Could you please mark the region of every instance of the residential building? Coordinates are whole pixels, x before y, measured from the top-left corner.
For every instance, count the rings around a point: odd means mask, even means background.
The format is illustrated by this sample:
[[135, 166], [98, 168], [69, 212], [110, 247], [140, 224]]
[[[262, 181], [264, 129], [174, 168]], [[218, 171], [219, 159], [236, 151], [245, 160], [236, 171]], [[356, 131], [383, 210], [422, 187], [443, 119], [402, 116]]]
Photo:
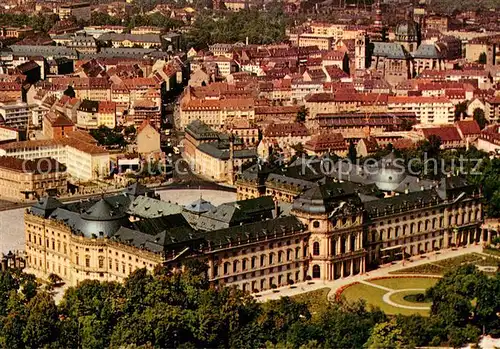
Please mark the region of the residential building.
[[54, 140], [48, 140], [26, 141], [3, 144], [0, 144], [0, 156], [7, 156], [14, 157], [26, 160], [34, 160], [38, 158], [50, 157], [65, 165], [67, 173], [72, 181], [89, 181], [101, 178], [109, 174], [109, 154], [105, 149], [74, 136], [72, 132], [67, 132], [65, 138]]
[[219, 99], [214, 100], [210, 99], [190, 99], [186, 97], [181, 100], [180, 111], [180, 128], [185, 127], [194, 120], [198, 120], [216, 129], [221, 128], [225, 123], [230, 123], [235, 119], [246, 119], [252, 122], [255, 118], [254, 100], [249, 98]]
[[67, 178], [65, 166], [51, 158], [40, 158], [32, 160], [24, 160], [19, 158], [7, 156], [0, 156], [0, 198], [5, 199], [18, 201], [31, 200], [35, 200], [47, 195], [58, 195], [65, 194], [67, 190]]
[[58, 11], [59, 18], [62, 20], [66, 20], [72, 17], [79, 19], [86, 22], [90, 21], [91, 17], [91, 8], [90, 3], [86, 2], [79, 3], [73, 3], [63, 4], [59, 6]]
[[136, 142], [137, 144], [137, 152], [141, 155], [147, 157], [151, 155], [161, 153], [161, 149], [160, 134], [156, 128], [148, 120], [144, 120], [143, 122], [137, 130]]
[[500, 96], [496, 96], [491, 98], [490, 98], [485, 101], [485, 116], [488, 122], [493, 123], [499, 122], [500, 120]]
[[128, 48], [140, 47], [145, 49], [156, 48], [161, 48], [162, 46], [160, 35], [156, 34], [133, 34], [121, 33], [123, 34], [115, 33], [106, 33], [101, 35], [98, 39], [99, 41], [111, 43], [112, 47], [119, 48], [121, 47]]
[[201, 175], [214, 181], [223, 182], [234, 183], [236, 175], [242, 168], [244, 164], [256, 160], [257, 156], [256, 149], [246, 147], [242, 141], [232, 135], [217, 132], [199, 120], [195, 120], [188, 125], [185, 130], [184, 151], [183, 156], [191, 165], [193, 170]]
[[75, 127], [74, 123], [66, 116], [58, 112], [50, 111], [44, 116], [43, 123], [43, 131], [45, 138], [57, 140], [66, 137], [66, 133], [74, 131]]
[[389, 97], [388, 102], [388, 108], [389, 112], [410, 112], [415, 113], [418, 122], [422, 124], [451, 124], [454, 120], [454, 104], [446, 97], [419, 97], [421, 96], [403, 97], [398, 96], [394, 97]]
[[12, 128], [0, 125], [0, 142], [20, 141], [20, 131], [14, 128]]
[[16, 128], [21, 129], [26, 129], [29, 121], [32, 117], [32, 111], [30, 107], [27, 103], [14, 100], [8, 101], [0, 102], [0, 123], [8, 127]]

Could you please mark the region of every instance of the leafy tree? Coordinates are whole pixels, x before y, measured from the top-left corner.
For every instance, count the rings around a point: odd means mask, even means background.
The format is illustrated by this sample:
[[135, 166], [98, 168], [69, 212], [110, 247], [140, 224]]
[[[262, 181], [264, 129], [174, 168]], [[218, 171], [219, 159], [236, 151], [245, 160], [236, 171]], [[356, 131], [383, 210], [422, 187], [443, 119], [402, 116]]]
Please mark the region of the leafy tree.
[[273, 7], [273, 11], [260, 11], [254, 8], [237, 12], [225, 13], [224, 17], [215, 17], [208, 13], [201, 13], [192, 25], [190, 30], [186, 35], [186, 40], [187, 48], [193, 47], [198, 48], [205, 48], [209, 45], [219, 42], [228, 43], [245, 42], [247, 38], [251, 44], [268, 44], [282, 41], [286, 39], [285, 28], [287, 21], [281, 7]]
[[476, 121], [481, 129], [484, 129], [485, 125], [486, 127], [487, 122], [484, 111], [482, 109], [478, 108], [476, 108], [473, 112], [473, 117]]
[[479, 56], [478, 63], [482, 64], [486, 64], [487, 62], [487, 56], [485, 52], [482, 52]]
[[125, 147], [127, 144], [123, 134], [121, 128], [116, 127], [115, 129], [110, 129], [104, 125], [100, 125], [97, 129], [90, 130], [90, 135], [96, 139], [100, 145], [105, 146], [114, 146]]
[[391, 319], [390, 321], [376, 324], [372, 331], [370, 337], [365, 345], [366, 348], [373, 349], [379, 349], [392, 348], [397, 349], [410, 348], [409, 343], [406, 342], [406, 339], [403, 335], [403, 329], [399, 327], [395, 319]]
[[58, 337], [58, 310], [50, 294], [45, 292], [40, 292], [27, 304], [27, 316], [25, 328], [24, 328], [22, 337], [26, 347], [29, 348], [40, 348], [50, 344], [52, 342]]
[[415, 123], [415, 122], [410, 119], [403, 118], [401, 125], [401, 130], [406, 131], [411, 131]]
[[348, 159], [353, 163], [355, 163], [357, 158], [357, 154], [356, 147], [353, 141], [351, 140], [349, 144], [348, 153]]
[[318, 317], [317, 325], [320, 326], [324, 340], [324, 344], [326, 348], [361, 348], [368, 340], [373, 327], [378, 323], [386, 320], [384, 313], [378, 309], [368, 310], [364, 301], [359, 301], [352, 303], [345, 302], [332, 304], [323, 312]]
[[305, 303], [300, 303], [293, 301], [288, 297], [283, 297], [283, 298], [265, 303], [263, 307], [263, 311], [258, 320], [259, 325], [263, 328], [268, 329], [268, 339], [270, 340], [274, 339], [278, 341], [285, 341], [287, 332], [295, 323], [302, 321], [301, 319], [310, 319], [311, 315]]
[[442, 144], [442, 141], [440, 137], [435, 135], [430, 135], [428, 139], [419, 144], [419, 150], [425, 153], [427, 153], [429, 159], [430, 158], [436, 158], [439, 156], [441, 144]]
[[500, 288], [499, 277], [489, 278], [473, 265], [464, 265], [448, 273], [426, 292], [432, 298], [431, 317], [437, 319], [447, 332], [447, 340], [454, 346], [458, 346], [466, 342], [476, 341], [480, 333], [497, 333], [499, 326], [499, 320], [497, 314], [500, 310], [500, 298], [498, 292]]
[[297, 111], [296, 121], [299, 122], [305, 122], [308, 114], [308, 112], [305, 106], [301, 106], [299, 109], [298, 113]]
[[467, 103], [465, 100], [464, 102], [458, 103], [455, 107], [455, 120], [460, 120], [463, 116], [467, 115]]

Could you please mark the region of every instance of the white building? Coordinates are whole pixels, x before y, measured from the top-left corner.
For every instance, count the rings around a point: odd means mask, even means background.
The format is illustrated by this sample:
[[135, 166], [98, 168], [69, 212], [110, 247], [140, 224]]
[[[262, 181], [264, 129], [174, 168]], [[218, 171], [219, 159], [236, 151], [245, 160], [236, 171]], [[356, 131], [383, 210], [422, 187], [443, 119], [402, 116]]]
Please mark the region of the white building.
[[454, 122], [454, 105], [447, 97], [427, 97], [417, 96], [407, 97], [397, 96], [388, 98], [388, 108], [389, 112], [411, 112], [415, 113], [418, 122], [422, 124], [431, 124], [435, 125], [450, 124]]
[[69, 137], [58, 140], [45, 140], [16, 142], [0, 145], [0, 156], [11, 156], [27, 160], [33, 160], [39, 158], [50, 157], [55, 159], [67, 167], [67, 172], [74, 180], [83, 181], [88, 181], [97, 179], [109, 175], [109, 153], [103, 148], [96, 145], [78, 140], [74, 138]]
[[10, 101], [8, 102], [0, 102], [0, 123], [2, 123], [8, 127], [26, 129], [28, 124], [28, 120], [32, 118], [32, 112], [28, 104], [24, 102], [18, 101]]

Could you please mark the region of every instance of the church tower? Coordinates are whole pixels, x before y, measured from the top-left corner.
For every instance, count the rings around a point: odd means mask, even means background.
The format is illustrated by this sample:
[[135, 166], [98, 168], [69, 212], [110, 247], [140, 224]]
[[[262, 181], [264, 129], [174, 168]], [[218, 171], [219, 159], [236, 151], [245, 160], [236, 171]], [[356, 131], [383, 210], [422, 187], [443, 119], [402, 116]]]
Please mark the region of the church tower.
[[366, 69], [367, 65], [366, 58], [366, 54], [367, 38], [365, 33], [359, 33], [356, 38], [355, 43], [355, 70], [357, 71]]

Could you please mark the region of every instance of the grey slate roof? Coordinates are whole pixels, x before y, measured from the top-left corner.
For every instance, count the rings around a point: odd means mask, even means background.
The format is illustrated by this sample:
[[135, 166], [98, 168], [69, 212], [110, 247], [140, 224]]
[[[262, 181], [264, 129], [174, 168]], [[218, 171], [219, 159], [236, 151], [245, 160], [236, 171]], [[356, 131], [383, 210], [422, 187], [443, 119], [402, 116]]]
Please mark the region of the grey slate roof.
[[114, 220], [118, 218], [122, 218], [126, 216], [123, 210], [122, 211], [118, 205], [113, 205], [108, 201], [102, 198], [92, 206], [86, 210], [82, 214], [82, 218], [88, 220], [97, 220], [101, 221]]
[[401, 44], [388, 42], [374, 42], [373, 56], [379, 56], [386, 57], [392, 59], [407, 59], [409, 56], [409, 54], [404, 48]]
[[41, 199], [34, 204], [31, 208], [32, 213], [33, 213], [40, 216], [47, 217], [55, 210], [63, 205], [60, 201], [55, 198], [48, 196]]
[[184, 206], [184, 209], [187, 211], [199, 214], [204, 213], [215, 208], [216, 207], [209, 202], [200, 197], [199, 199], [190, 204]]
[[425, 189], [430, 189], [437, 186], [437, 183], [433, 181], [429, 180], [422, 180], [415, 176], [407, 175], [399, 185], [394, 191], [400, 193], [405, 193], [407, 189], [408, 191], [409, 192], [422, 191], [422, 187]]
[[293, 208], [296, 210], [313, 214], [318, 214], [332, 212], [336, 212], [338, 208], [343, 210], [347, 203], [352, 208], [362, 205], [357, 193], [357, 185], [349, 182], [338, 183], [334, 182], [329, 182], [322, 185], [316, 184], [310, 189], [306, 191], [295, 200]]
[[210, 139], [217, 140], [218, 138], [218, 133], [206, 124], [201, 121], [197, 119], [187, 125], [185, 131], [188, 133], [196, 139]]
[[181, 213], [183, 209], [181, 206], [171, 203], [157, 199], [148, 197], [146, 196], [140, 195], [134, 198], [129, 207], [127, 213], [136, 217], [147, 218], [154, 218], [167, 215], [172, 215]]
[[226, 203], [220, 205], [202, 213], [198, 214], [192, 211], [184, 211], [184, 216], [195, 229], [208, 231], [213, 230], [226, 228], [230, 226], [256, 221], [264, 220], [273, 216], [274, 202], [271, 197], [266, 196], [252, 199]]
[[439, 59], [443, 57], [443, 53], [439, 48], [439, 47], [433, 44], [422, 44], [417, 48], [418, 49], [411, 54], [414, 58], [435, 59]]
[[275, 219], [265, 220], [252, 223], [241, 226], [236, 226], [204, 233], [203, 238], [212, 246], [229, 245], [227, 244], [256, 239], [258, 237], [264, 238], [267, 236], [272, 236], [283, 234], [285, 230], [298, 232], [304, 228], [303, 224], [294, 216], [288, 216]]
[[146, 42], [150, 43], [161, 44], [161, 40], [159, 35], [155, 34], [138, 34], [122, 33], [118, 33], [108, 32], [110, 33], [105, 33], [99, 36], [98, 39], [100, 41], [123, 41], [127, 40], [133, 42]]
[[[216, 143], [203, 143], [198, 146], [198, 149], [204, 153], [221, 160], [229, 160], [230, 156], [230, 152], [229, 149], [219, 149]], [[257, 158], [257, 153], [256, 149], [243, 149], [239, 150], [234, 150], [233, 154], [234, 158], [248, 159]]]
[[78, 56], [78, 51], [74, 49], [60, 46], [22, 45], [11, 45], [9, 48], [14, 55], [29, 55], [33, 56], [54, 57], [72, 57], [76, 58], [80, 56]]
[[135, 182], [124, 189], [122, 192], [127, 195], [136, 196], [145, 195], [148, 193], [152, 192], [152, 190], [143, 185], [138, 182]]
[[396, 212], [417, 209], [425, 204], [435, 203], [436, 204], [442, 201], [435, 189], [427, 190], [409, 193], [386, 198], [375, 201], [370, 201], [363, 204], [369, 216], [377, 216], [387, 214], [395, 210]]

